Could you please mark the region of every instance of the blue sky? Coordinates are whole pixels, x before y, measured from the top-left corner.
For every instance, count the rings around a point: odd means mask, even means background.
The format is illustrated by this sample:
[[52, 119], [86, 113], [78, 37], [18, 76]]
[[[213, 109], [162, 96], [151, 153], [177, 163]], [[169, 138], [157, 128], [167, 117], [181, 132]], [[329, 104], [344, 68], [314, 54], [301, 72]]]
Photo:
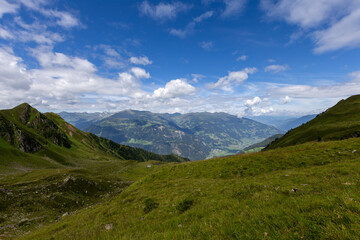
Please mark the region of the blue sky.
[[299, 116], [323, 111], [343, 98], [360, 93], [360, 2], [356, 0], [212, 0], [186, 1], [140, 1], [96, 0], [92, 1], [18, 0], [0, 0], [0, 108], [9, 108], [26, 101], [42, 111], [117, 111], [125, 109], [149, 110], [155, 112], [226, 112], [240, 116], [275, 115]]

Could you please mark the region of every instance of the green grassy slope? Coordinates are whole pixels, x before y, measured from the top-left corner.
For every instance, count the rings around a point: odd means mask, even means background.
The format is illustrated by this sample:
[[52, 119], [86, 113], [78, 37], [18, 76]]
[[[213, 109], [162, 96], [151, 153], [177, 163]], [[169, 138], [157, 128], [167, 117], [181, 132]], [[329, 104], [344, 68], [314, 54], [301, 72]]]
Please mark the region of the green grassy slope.
[[241, 155], [195, 162], [166, 165], [136, 182], [115, 198], [98, 205], [64, 217], [58, 222], [38, 230], [19, 239], [356, 239], [360, 234], [360, 141], [356, 138], [346, 140], [315, 143], [309, 143], [258, 153]]
[[356, 95], [344, 100], [342, 100], [334, 106], [330, 108], [326, 111], [319, 115], [314, 119], [288, 132], [281, 138], [275, 141], [268, 147], [265, 149], [272, 149], [294, 145], [312, 141], [321, 141], [345, 139], [360, 136], [360, 95]]
[[28, 231], [37, 226], [57, 221], [61, 216], [109, 199], [123, 190], [136, 180], [161, 166], [156, 164], [162, 164], [169, 161], [184, 161], [188, 160], [174, 155], [163, 156], [143, 150], [121, 145], [106, 139], [98, 137], [92, 134], [83, 132], [66, 122], [56, 114], [52, 113], [42, 114], [27, 104], [23, 104], [13, 109], [0, 111], [0, 239], [11, 239]]

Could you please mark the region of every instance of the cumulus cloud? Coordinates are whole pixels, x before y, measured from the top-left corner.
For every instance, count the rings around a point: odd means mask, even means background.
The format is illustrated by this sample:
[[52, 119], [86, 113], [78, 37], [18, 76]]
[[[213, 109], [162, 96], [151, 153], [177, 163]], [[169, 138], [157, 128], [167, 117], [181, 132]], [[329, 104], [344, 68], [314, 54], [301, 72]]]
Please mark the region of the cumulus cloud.
[[158, 111], [157, 109], [164, 111], [184, 111], [186, 108], [197, 107], [188, 97], [195, 97], [196, 88], [188, 83], [186, 79], [178, 79], [169, 81], [164, 87], [161, 87], [152, 92], [147, 92], [142, 89], [142, 84], [141, 80], [150, 78], [150, 74], [141, 68], [135, 67], [131, 68], [127, 71], [119, 72], [117, 77], [112, 79], [99, 76], [95, 65], [86, 59], [55, 52], [49, 47], [43, 47], [30, 50], [32, 55], [38, 60], [40, 66], [36, 69], [26, 69], [26, 65], [22, 64], [22, 59], [16, 56], [11, 48], [0, 48], [0, 101], [4, 107], [12, 107], [22, 102], [26, 101], [35, 106], [39, 106], [43, 109], [64, 110], [70, 109], [77, 110], [84, 110], [95, 109], [99, 111], [129, 108], [144, 109]]
[[247, 75], [255, 73], [258, 70], [255, 68], [245, 68], [244, 70], [238, 71], [229, 72], [228, 75], [221, 78], [215, 83], [212, 83], [208, 84], [208, 88], [213, 89], [213, 88], [217, 88], [221, 89], [225, 91], [233, 91], [232, 87], [233, 85], [237, 85], [243, 82], [248, 79], [249, 76]]
[[15, 89], [28, 89], [31, 81], [29, 76], [26, 73], [26, 69], [22, 62], [23, 61], [21, 58], [14, 56], [12, 49], [8, 48], [0, 48], [0, 84], [1, 88], [6, 89], [10, 88]]
[[223, 17], [230, 17], [235, 16], [239, 14], [240, 14], [244, 7], [247, 2], [247, 0], [224, 0], [225, 5], [226, 5], [225, 9], [222, 14]]
[[213, 15], [213, 11], [208, 11], [195, 18], [189, 23], [188, 23], [184, 29], [172, 29], [170, 30], [170, 34], [181, 38], [185, 38], [188, 35], [193, 32], [197, 24], [199, 24], [205, 20], [212, 17]]
[[27, 70], [22, 63], [22, 59], [15, 56], [11, 49], [0, 48], [0, 84], [1, 94], [0, 101], [9, 104], [20, 101], [27, 101], [31, 103], [51, 104], [59, 107], [69, 105], [86, 101], [93, 94], [92, 99], [103, 99], [115, 96], [124, 98], [135, 99], [145, 97], [146, 93], [141, 88], [141, 79], [151, 77], [144, 69], [138, 68], [133, 68], [128, 71], [119, 73], [117, 78], [111, 79], [102, 77], [97, 74], [97, 68], [90, 62], [86, 59], [66, 55], [62, 53], [52, 52], [52, 49], [45, 47], [32, 50], [32, 54], [39, 62], [41, 68]]
[[155, 90], [152, 96], [154, 98], [171, 98], [185, 96], [193, 95], [197, 89], [188, 83], [187, 83], [186, 79], [175, 79], [177, 80], [172, 80], [166, 84], [164, 88], [159, 88]]
[[287, 22], [298, 26], [309, 33], [309, 34], [314, 40], [316, 46], [314, 50], [315, 53], [321, 53], [346, 48], [354, 48], [360, 46], [360, 22], [360, 2], [357, 0], [320, 0], [316, 1], [308, 0], [299, 1], [287, 0], [280, 0], [275, 2], [272, 0], [262, 0], [261, 3], [262, 8], [266, 11], [268, 16], [271, 17], [285, 20]]
[[149, 60], [147, 56], [142, 56], [138, 57], [132, 57], [129, 59], [131, 63], [138, 65], [147, 65], [152, 64], [152, 61]]
[[287, 65], [270, 65], [264, 68], [265, 72], [270, 72], [277, 73], [285, 71], [289, 69], [289, 66]]
[[280, 104], [286, 104], [291, 102], [291, 98], [289, 96], [285, 96], [285, 97], [281, 99]]
[[166, 3], [160, 3], [157, 5], [153, 5], [148, 2], [149, 1], [145, 1], [140, 4], [139, 9], [141, 14], [152, 18], [158, 20], [162, 20], [162, 21], [176, 18], [176, 17], [179, 13], [184, 12], [191, 8], [191, 6], [180, 2]]
[[261, 98], [257, 96], [252, 99], [250, 99], [246, 100], [245, 105], [248, 106], [253, 106], [258, 104], [262, 102]]
[[131, 71], [135, 77], [140, 79], [143, 78], [147, 79], [150, 78], [150, 74], [143, 69], [141, 68], [135, 67], [131, 69]]
[[273, 104], [267, 98], [261, 99], [261, 98], [257, 96], [252, 99], [250, 99], [246, 100], [244, 106], [245, 104], [246, 108], [244, 112], [247, 116], [257, 116], [272, 112], [274, 111], [273, 107], [269, 106], [269, 105]]

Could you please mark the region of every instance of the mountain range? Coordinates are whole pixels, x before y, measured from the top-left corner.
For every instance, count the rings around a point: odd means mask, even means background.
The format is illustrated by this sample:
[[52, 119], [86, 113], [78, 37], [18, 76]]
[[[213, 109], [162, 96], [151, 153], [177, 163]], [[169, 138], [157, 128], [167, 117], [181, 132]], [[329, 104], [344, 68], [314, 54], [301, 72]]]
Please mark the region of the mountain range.
[[250, 118], [254, 120], [268, 125], [273, 126], [280, 130], [284, 132], [284, 133], [301, 125], [311, 120], [317, 116], [317, 114], [313, 114], [311, 115], [307, 115], [299, 117], [278, 116], [251, 116]]
[[[15, 217], [5, 210], [7, 219], [1, 210], [0, 232], [6, 226], [7, 234], [22, 230], [17, 236], [21, 239], [158, 239], [356, 239], [360, 235], [359, 204], [360, 155], [359, 122], [360, 95], [345, 99], [307, 123], [292, 130], [276, 140], [266, 149], [261, 152], [223, 157], [206, 160], [180, 163], [165, 163], [159, 166], [146, 161], [145, 166], [138, 162], [132, 165], [123, 160], [102, 165], [102, 171], [81, 170], [82, 177], [89, 180], [77, 182], [80, 177], [78, 172], [72, 172], [72, 178], [65, 174], [59, 188], [66, 197], [70, 194], [92, 205], [74, 211], [68, 204], [47, 209], [51, 212], [59, 209], [66, 212], [56, 219], [41, 222], [43, 226], [31, 224], [42, 217], [34, 213], [32, 218]], [[43, 170], [21, 175], [10, 175], [0, 181], [4, 188], [0, 191], [1, 197], [17, 197], [12, 206], [11, 210], [22, 209], [35, 212], [34, 204], [39, 203], [39, 195], [49, 200], [55, 197], [50, 190], [42, 190], [41, 186], [56, 177], [46, 177], [47, 172]], [[134, 183], [123, 187], [119, 193], [110, 195], [104, 202], [93, 202], [96, 196], [106, 191], [84, 183], [95, 182], [102, 187], [107, 183], [117, 186], [115, 176], [134, 178]], [[25, 200], [25, 188], [31, 183], [37, 192], [29, 205]], [[86, 197], [76, 186], [81, 186], [87, 190], [93, 189]], [[97, 181], [89, 173], [93, 174], [97, 173]], [[14, 221], [9, 225], [9, 215]], [[24, 206], [14, 204], [20, 201]], [[8, 226], [16, 226], [15, 230]]]
[[263, 124], [247, 118], [239, 118], [233, 115], [222, 113], [210, 113], [206, 112], [182, 114], [168, 114], [154, 113], [146, 111], [126, 110], [108, 116], [98, 113], [73, 113], [63, 112], [59, 113], [65, 120], [73, 124], [81, 129], [92, 133], [96, 135], [110, 139], [118, 143], [140, 148], [160, 154], [174, 154], [194, 160], [198, 160], [217, 156], [221, 156], [235, 154], [244, 148], [248, 146], [280, 132], [279, 130], [274, 127]]

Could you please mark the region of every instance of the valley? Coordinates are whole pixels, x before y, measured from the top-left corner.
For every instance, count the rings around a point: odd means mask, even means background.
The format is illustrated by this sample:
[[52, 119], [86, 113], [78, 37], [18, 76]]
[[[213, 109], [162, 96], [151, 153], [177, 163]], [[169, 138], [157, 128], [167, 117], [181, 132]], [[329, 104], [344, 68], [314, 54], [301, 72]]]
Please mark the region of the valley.
[[209, 113], [205, 112], [201, 113], [175, 114], [161, 114], [144, 111], [127, 110], [121, 112], [115, 113], [110, 116], [98, 118], [106, 114], [95, 113], [91, 114], [63, 112], [59, 114], [66, 120], [85, 131], [110, 139], [118, 143], [140, 148], [160, 154], [176, 154], [193, 160], [197, 160], [228, 155], [235, 154], [244, 148], [280, 132], [278, 129], [246, 118], [239, 118], [233, 115], [222, 113]]

